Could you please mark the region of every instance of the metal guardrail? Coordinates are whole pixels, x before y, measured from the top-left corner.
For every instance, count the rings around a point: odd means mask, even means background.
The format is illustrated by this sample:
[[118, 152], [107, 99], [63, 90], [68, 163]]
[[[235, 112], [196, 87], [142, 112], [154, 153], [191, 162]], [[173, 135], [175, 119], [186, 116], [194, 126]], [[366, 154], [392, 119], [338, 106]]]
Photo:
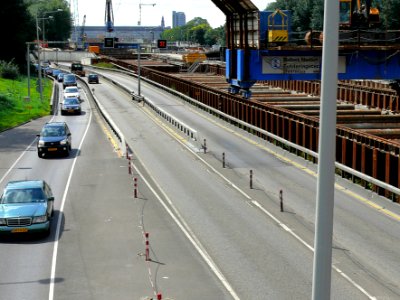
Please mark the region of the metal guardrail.
[[99, 109], [99, 111], [114, 133], [117, 137], [120, 143], [119, 148], [118, 150], [122, 151], [122, 155], [126, 155], [126, 140], [124, 135], [121, 130], [120, 130], [106, 110], [102, 105], [95, 95], [94, 93], [94, 89], [91, 89], [87, 82], [78, 76], [76, 76], [80, 82], [84, 83], [91, 93], [91, 95]]
[[[200, 141], [198, 132], [180, 120], [159, 107], [151, 100], [142, 96], [136, 95], [133, 90], [131, 90], [127, 87], [120, 83], [107, 77], [108, 76], [100, 75], [104, 78], [131, 95], [133, 99], [139, 102], [142, 101], [146, 104], [152, 109], [161, 117], [177, 128], [187, 136], [187, 137], [196, 142], [199, 147], [202, 145], [199, 145]], [[127, 74], [130, 75], [132, 74]]]
[[[181, 93], [169, 88], [152, 81], [146, 78], [142, 77], [141, 80], [145, 81], [155, 86], [181, 98], [185, 100], [185, 101], [198, 107], [202, 107], [206, 111], [211, 112], [225, 119], [227, 119], [234, 123], [240, 124], [245, 128], [250, 129], [255, 132], [266, 136], [284, 145], [302, 152], [314, 158], [318, 159], [319, 157], [318, 153], [288, 141], [278, 136], [240, 120], [219, 111]], [[379, 180], [360, 172], [346, 166], [340, 163], [335, 162], [335, 167], [338, 169], [367, 182], [389, 191], [398, 196], [400, 196], [400, 189], [396, 187]], [[117, 72], [124, 73], [128, 75], [137, 77], [137, 74], [131, 71], [127, 71], [125, 68], [119, 67], [125, 70], [111, 70]], [[132, 91], [127, 90], [132, 94]], [[110, 69], [106, 70], [110, 71]]]

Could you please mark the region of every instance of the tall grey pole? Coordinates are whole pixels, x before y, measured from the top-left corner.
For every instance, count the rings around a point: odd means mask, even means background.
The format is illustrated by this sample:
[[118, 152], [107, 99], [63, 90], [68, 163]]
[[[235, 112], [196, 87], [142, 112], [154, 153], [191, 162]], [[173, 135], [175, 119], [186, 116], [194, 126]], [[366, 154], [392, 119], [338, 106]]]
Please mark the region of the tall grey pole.
[[141, 85], [140, 81], [141, 73], [141, 68], [140, 57], [141, 49], [140, 49], [141, 47], [139, 43], [138, 48], [138, 96], [140, 101], [141, 93]]
[[27, 74], [28, 80], [27, 87], [28, 97], [30, 100], [30, 55], [29, 51], [30, 49], [30, 45], [31, 44], [27, 43]]
[[[45, 35], [45, 19], [47, 19], [43, 17], [42, 20], [42, 30], [43, 44], [47, 43], [46, 42]], [[44, 63], [46, 61], [45, 57], [46, 55], [46, 51], [43, 51], [43, 59]]]
[[312, 300], [329, 300], [331, 287], [332, 255], [333, 218], [334, 202], [334, 183], [336, 136], [337, 85], [338, 57], [339, 1], [332, 1], [324, 0], [324, 18], [321, 89], [321, 101], [319, 143], [318, 173], [317, 186], [316, 213], [315, 227], [313, 279], [312, 294]]
[[43, 101], [42, 82], [41, 72], [41, 68], [40, 51], [39, 33], [38, 18], [38, 12], [36, 12], [36, 26], [37, 44], [38, 62], [38, 79], [39, 87], [40, 99], [42, 103]]

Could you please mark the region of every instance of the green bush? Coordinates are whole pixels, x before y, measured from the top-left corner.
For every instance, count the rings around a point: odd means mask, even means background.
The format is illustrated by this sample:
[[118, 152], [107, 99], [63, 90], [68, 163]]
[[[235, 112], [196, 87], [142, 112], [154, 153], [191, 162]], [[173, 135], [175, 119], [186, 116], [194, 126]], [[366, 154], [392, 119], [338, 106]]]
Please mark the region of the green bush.
[[18, 65], [17, 65], [12, 61], [8, 62], [4, 61], [0, 61], [0, 77], [7, 79], [11, 79], [14, 80], [18, 78], [19, 76], [19, 70]]

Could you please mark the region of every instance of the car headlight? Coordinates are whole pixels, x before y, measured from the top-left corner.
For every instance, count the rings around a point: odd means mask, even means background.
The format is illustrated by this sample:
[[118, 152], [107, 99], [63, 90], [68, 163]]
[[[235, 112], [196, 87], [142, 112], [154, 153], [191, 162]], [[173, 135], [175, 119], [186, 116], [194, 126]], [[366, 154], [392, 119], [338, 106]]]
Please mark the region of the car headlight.
[[40, 216], [34, 217], [32, 223], [43, 223], [47, 221], [47, 215], [42, 215], [44, 216]]
[[61, 141], [60, 140], [60, 145], [66, 145], [68, 141], [69, 140], [65, 139]]
[[0, 218], [0, 227], [2, 225], [6, 225], [6, 219], [2, 218]]
[[45, 142], [41, 140], [38, 141], [38, 146], [42, 147], [43, 145], [44, 147]]

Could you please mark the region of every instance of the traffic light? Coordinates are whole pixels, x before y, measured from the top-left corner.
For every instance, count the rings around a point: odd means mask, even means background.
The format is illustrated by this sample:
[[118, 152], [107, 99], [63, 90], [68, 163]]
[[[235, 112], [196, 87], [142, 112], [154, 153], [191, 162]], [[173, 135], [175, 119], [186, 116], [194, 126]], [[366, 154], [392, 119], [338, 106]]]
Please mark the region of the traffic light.
[[160, 48], [166, 48], [167, 46], [167, 40], [157, 40], [157, 47]]
[[114, 38], [104, 38], [104, 48], [114, 48]]

